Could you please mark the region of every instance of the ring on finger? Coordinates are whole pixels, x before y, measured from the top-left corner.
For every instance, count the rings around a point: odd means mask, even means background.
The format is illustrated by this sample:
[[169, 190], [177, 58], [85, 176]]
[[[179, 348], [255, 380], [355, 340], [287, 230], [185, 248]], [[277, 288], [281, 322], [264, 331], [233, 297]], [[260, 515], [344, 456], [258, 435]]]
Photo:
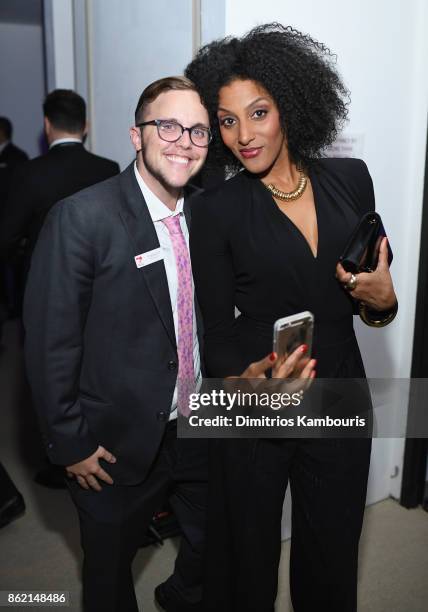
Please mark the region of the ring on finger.
[[357, 284], [357, 279], [356, 275], [352, 274], [349, 280], [344, 285], [344, 286], [348, 291], [352, 291], [356, 288]]

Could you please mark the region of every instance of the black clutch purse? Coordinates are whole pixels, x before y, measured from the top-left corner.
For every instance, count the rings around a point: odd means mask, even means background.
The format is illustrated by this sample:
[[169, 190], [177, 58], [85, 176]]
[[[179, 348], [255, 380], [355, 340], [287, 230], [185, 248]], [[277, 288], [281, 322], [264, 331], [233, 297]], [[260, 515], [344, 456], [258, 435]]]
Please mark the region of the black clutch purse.
[[[380, 245], [386, 234], [380, 215], [375, 212], [368, 212], [360, 220], [356, 228], [352, 234], [342, 254], [339, 259], [343, 267], [346, 271], [354, 274], [362, 272], [373, 272], [377, 267], [379, 255]], [[361, 302], [359, 305], [359, 313], [362, 320], [368, 325], [374, 327], [382, 327], [388, 324], [395, 318], [398, 308], [397, 303], [390, 311], [378, 312], [370, 309]], [[393, 254], [388, 240], [388, 264], [391, 265]]]
[[[377, 266], [381, 241], [386, 235], [380, 215], [375, 212], [368, 212], [360, 220], [356, 228], [352, 234], [339, 260], [346, 271], [354, 273], [365, 272], [373, 272]], [[392, 251], [388, 240], [388, 263], [391, 264], [393, 257]]]

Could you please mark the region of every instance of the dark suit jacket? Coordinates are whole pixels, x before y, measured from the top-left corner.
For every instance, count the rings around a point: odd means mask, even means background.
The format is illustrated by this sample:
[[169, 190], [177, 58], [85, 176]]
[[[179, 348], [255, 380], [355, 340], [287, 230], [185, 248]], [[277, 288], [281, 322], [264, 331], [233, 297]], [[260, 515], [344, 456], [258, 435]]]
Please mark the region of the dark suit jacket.
[[69, 465], [88, 457], [100, 444], [116, 455], [117, 463], [107, 468], [116, 482], [129, 485], [143, 480], [157, 452], [169, 415], [177, 374], [178, 361], [173, 318], [164, 264], [162, 260], [137, 269], [134, 257], [159, 247], [156, 232], [131, 164], [123, 173], [58, 203], [48, 215], [33, 255], [24, 305], [24, 321], [26, 332], [26, 363], [34, 401], [40, 418], [48, 455], [54, 463]]
[[28, 160], [28, 155], [22, 150], [12, 143], [8, 143], [0, 154], [0, 215], [5, 204], [9, 190], [11, 178], [14, 170], [18, 165]]
[[28, 255], [30, 256], [45, 218], [49, 210], [56, 202], [75, 193], [84, 188], [111, 177], [119, 172], [119, 167], [117, 163], [93, 154], [87, 151], [82, 144], [76, 143], [56, 145], [44, 155], [29, 161], [17, 168], [13, 176], [8, 199], [4, 208], [0, 222], [0, 253], [4, 256], [17, 245], [22, 238], [29, 238]]
[[13, 166], [28, 160], [28, 155], [21, 149], [12, 143], [10, 142], [5, 146], [3, 150], [0, 154], [0, 163]]

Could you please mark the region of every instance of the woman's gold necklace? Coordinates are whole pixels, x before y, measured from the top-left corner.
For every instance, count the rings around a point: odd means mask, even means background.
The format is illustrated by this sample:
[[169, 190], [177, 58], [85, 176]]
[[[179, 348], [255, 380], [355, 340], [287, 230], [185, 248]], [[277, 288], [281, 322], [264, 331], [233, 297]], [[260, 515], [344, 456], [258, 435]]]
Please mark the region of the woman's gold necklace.
[[268, 185], [264, 184], [267, 190], [271, 192], [274, 198], [287, 202], [296, 200], [301, 197], [305, 190], [307, 185], [307, 177], [302, 170], [299, 170], [300, 176], [297, 186], [293, 191], [289, 192], [285, 192], [277, 188], [273, 183], [269, 183]]

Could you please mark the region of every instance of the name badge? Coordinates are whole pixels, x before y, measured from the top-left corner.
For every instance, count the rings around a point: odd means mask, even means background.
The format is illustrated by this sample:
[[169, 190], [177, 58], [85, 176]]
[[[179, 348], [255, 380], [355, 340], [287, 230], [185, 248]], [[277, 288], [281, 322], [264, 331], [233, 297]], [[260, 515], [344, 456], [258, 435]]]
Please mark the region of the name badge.
[[148, 265], [156, 262], [163, 259], [163, 255], [160, 247], [149, 251], [135, 256], [134, 258], [137, 268], [141, 268]]

